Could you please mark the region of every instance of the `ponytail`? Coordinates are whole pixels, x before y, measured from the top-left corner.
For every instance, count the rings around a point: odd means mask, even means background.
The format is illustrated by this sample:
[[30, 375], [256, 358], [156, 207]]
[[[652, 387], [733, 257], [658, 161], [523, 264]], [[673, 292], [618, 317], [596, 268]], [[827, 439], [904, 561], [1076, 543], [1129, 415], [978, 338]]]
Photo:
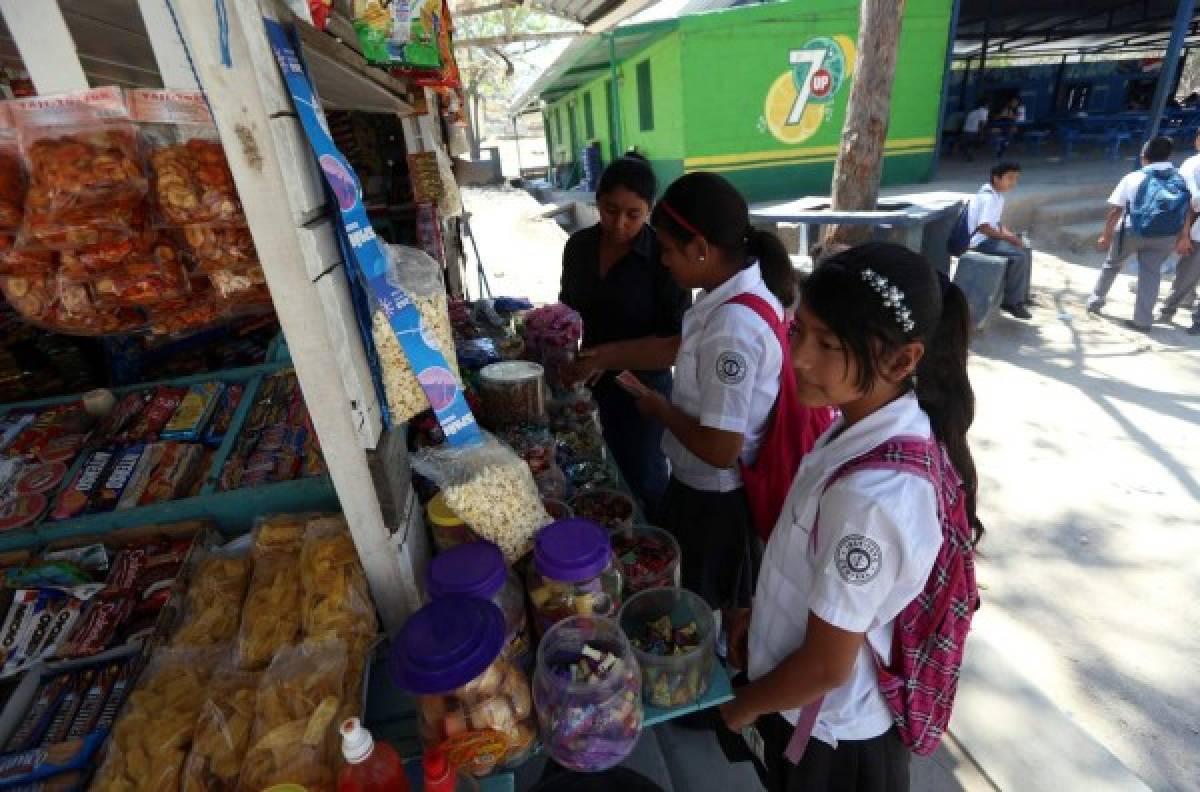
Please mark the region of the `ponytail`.
[[929, 417], [934, 434], [945, 447], [952, 463], [963, 480], [968, 516], [978, 543], [985, 529], [977, 515], [978, 475], [967, 439], [967, 433], [974, 420], [975, 398], [967, 372], [967, 363], [970, 326], [969, 308], [965, 296], [959, 287], [947, 279], [942, 282], [942, 309], [940, 318], [915, 373], [915, 389], [919, 404]]
[[788, 252], [781, 241], [775, 234], [751, 227], [746, 234], [746, 253], [758, 260], [765, 284], [772, 293], [786, 308], [794, 303], [796, 298], [796, 278]]

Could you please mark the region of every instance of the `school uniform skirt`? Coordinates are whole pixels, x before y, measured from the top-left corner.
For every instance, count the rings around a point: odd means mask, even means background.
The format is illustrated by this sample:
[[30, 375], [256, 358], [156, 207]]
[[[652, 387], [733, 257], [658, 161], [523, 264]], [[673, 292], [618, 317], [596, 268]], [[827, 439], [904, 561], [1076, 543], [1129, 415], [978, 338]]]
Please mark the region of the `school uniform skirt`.
[[795, 727], [779, 714], [775, 713], [757, 719], [755, 726], [763, 740], [766, 769], [765, 785], [768, 792], [908, 792], [911, 754], [894, 728], [876, 738], [864, 740], [839, 740], [837, 749], [816, 738], [810, 738], [800, 763], [794, 765], [783, 755]]
[[740, 488], [730, 492], [717, 492], [694, 489], [671, 476], [662, 503], [662, 526], [676, 538], [682, 550], [682, 586], [702, 596], [712, 608], [749, 607], [761, 564], [762, 549], [752, 528], [752, 518], [744, 489]]

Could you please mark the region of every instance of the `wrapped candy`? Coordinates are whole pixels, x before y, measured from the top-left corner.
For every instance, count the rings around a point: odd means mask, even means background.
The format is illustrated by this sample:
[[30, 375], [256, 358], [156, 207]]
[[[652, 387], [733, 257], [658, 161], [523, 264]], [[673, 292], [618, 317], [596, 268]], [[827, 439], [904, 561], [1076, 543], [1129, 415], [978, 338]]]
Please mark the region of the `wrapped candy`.
[[647, 704], [664, 709], [693, 704], [707, 692], [715, 661], [716, 624], [711, 610], [701, 597], [687, 590], [676, 588], [655, 588], [642, 591], [627, 602], [620, 615], [620, 625], [632, 642], [642, 673], [642, 695]]
[[626, 598], [645, 589], [660, 587], [678, 587], [680, 583], [681, 552], [678, 543], [670, 533], [654, 526], [634, 525], [614, 530], [611, 536], [613, 551], [621, 570], [624, 583], [623, 592]]
[[614, 489], [602, 488], [593, 488], [577, 494], [571, 503], [572, 510], [579, 517], [586, 518], [611, 528], [626, 528], [631, 527], [635, 509], [632, 497]]
[[607, 535], [601, 526], [591, 520], [572, 518], [552, 523], [540, 531], [535, 542], [533, 562], [529, 570], [528, 589], [539, 632], [543, 633], [556, 623], [572, 616], [614, 616], [620, 607], [621, 576], [613, 561], [612, 552]]
[[564, 767], [581, 772], [598, 772], [617, 765], [630, 754], [640, 737], [643, 721], [640, 668], [628, 641], [615, 622], [605, 618], [573, 617], [555, 625], [543, 638], [534, 679], [533, 694], [544, 746], [551, 757]]

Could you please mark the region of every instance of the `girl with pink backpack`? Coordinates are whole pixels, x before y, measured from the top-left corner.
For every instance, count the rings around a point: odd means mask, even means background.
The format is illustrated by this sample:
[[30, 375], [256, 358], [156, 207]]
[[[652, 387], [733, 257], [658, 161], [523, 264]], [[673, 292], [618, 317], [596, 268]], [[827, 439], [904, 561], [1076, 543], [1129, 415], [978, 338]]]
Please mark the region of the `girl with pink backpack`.
[[975, 515], [977, 476], [965, 435], [973, 419], [974, 399], [966, 368], [969, 319], [964, 294], [919, 255], [895, 244], [869, 243], [831, 256], [805, 281], [791, 334], [791, 355], [800, 401], [810, 407], [837, 407], [842, 413], [802, 461], [765, 552], [751, 610], [729, 614], [730, 664], [746, 669], [750, 680], [720, 712], [731, 730], [755, 729], [761, 739], [770, 792], [843, 790], [906, 792], [910, 753], [929, 754], [936, 748], [950, 716], [966, 634], [978, 602], [971, 551], [983, 529]]

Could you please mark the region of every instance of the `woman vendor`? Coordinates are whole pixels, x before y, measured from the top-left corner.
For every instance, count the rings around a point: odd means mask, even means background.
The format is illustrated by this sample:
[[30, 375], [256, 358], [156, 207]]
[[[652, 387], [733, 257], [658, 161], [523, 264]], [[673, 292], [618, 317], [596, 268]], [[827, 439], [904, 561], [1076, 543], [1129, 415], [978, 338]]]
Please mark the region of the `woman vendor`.
[[679, 349], [682, 318], [691, 303], [690, 293], [677, 285], [663, 265], [655, 232], [647, 223], [658, 186], [649, 162], [633, 153], [612, 162], [602, 173], [596, 195], [600, 223], [571, 235], [564, 249], [560, 301], [580, 313], [584, 323], [583, 352], [572, 373], [575, 380], [589, 382], [598, 403], [604, 438], [620, 470], [651, 521], [656, 520], [668, 479], [667, 463], [661, 447], [663, 424], [641, 416], [632, 397], [614, 382], [614, 373], [631, 369], [643, 385], [669, 398], [672, 387], [671, 366]]

